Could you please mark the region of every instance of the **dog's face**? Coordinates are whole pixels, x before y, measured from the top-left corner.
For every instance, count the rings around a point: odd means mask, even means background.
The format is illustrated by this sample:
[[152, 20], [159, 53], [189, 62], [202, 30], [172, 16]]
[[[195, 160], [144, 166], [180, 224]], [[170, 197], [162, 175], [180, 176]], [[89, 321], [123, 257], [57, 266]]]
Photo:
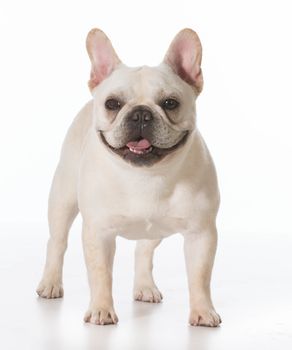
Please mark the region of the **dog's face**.
[[97, 135], [109, 150], [135, 166], [152, 166], [168, 155], [182, 149], [189, 135], [195, 129], [195, 100], [202, 88], [202, 75], [200, 67], [201, 57], [201, 48], [199, 40], [196, 34], [190, 30], [185, 30], [179, 33], [172, 43], [163, 63], [157, 67], [149, 67], [129, 68], [121, 63], [104, 33], [98, 30], [94, 30], [89, 33], [87, 40], [87, 47], [92, 63], [91, 79], [89, 83], [94, 99], [94, 113]]
[[194, 128], [195, 102], [195, 97], [191, 88], [172, 72], [168, 66], [164, 65], [157, 68], [144, 67], [138, 68], [129, 68], [122, 66], [114, 71], [94, 92], [94, 109], [96, 117], [96, 130], [100, 132], [100, 137], [110, 150], [135, 165], [152, 165], [183, 145], [188, 137], [188, 133]]

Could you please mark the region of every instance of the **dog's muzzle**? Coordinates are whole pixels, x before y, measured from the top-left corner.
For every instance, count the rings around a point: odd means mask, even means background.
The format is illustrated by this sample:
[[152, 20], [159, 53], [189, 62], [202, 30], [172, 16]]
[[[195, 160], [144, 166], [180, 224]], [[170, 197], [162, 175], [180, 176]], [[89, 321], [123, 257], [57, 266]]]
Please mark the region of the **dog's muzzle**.
[[156, 146], [155, 140], [153, 140], [155, 126], [157, 129], [157, 118], [159, 118], [148, 106], [142, 105], [137, 105], [125, 117], [123, 127], [127, 132], [126, 140], [124, 146], [117, 148], [114, 147], [109, 144], [104, 136], [103, 132], [100, 132], [102, 142], [109, 147], [112, 151], [120, 156], [125, 160], [137, 166], [150, 166], [156, 163], [180, 147], [187, 141], [188, 131], [182, 132], [180, 138], [177, 143], [168, 148], [161, 148]]

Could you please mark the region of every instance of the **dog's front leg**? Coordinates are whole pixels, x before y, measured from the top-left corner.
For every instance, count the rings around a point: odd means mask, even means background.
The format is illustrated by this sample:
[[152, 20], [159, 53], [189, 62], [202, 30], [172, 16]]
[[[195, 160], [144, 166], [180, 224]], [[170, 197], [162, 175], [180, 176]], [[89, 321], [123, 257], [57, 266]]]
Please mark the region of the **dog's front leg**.
[[221, 322], [220, 316], [216, 312], [212, 303], [210, 289], [210, 281], [217, 243], [217, 232], [215, 227], [203, 230], [198, 233], [189, 233], [184, 235], [184, 248], [190, 295], [190, 311], [189, 324], [196, 326], [209, 326], [214, 327], [218, 326]]
[[138, 301], [150, 302], [159, 303], [163, 298], [154, 281], [152, 273], [153, 265], [153, 256], [155, 248], [160, 244], [161, 240], [160, 239], [156, 240], [141, 240], [137, 241], [135, 253], [135, 268], [134, 291], [134, 299]]
[[115, 237], [102, 235], [97, 228], [84, 225], [83, 228], [83, 245], [86, 264], [88, 273], [88, 277], [90, 288], [91, 298], [88, 311], [85, 313], [84, 321], [99, 325], [114, 324], [118, 322], [118, 318], [114, 310], [112, 294], [112, 270], [115, 251]]

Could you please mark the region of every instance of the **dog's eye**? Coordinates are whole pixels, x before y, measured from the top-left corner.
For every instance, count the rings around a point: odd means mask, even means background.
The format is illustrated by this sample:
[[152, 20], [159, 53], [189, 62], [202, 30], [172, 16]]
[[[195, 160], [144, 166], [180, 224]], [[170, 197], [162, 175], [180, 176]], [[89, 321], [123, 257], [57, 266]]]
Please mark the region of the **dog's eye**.
[[121, 107], [121, 103], [120, 101], [116, 99], [111, 98], [107, 100], [106, 99], [105, 105], [106, 109], [115, 111], [120, 109]]
[[168, 110], [172, 110], [178, 107], [179, 106], [179, 102], [174, 99], [167, 99], [163, 101], [162, 106], [163, 108]]

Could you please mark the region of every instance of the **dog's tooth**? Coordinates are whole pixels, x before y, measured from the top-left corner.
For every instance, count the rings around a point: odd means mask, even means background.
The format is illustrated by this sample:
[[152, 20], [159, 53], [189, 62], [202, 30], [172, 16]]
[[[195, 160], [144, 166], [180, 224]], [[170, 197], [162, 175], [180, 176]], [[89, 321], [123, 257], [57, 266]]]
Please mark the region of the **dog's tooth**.
[[134, 148], [129, 147], [129, 150], [133, 153], [141, 155], [142, 154], [147, 154], [152, 151], [153, 147], [147, 148], [149, 149], [142, 150], [138, 150]]

